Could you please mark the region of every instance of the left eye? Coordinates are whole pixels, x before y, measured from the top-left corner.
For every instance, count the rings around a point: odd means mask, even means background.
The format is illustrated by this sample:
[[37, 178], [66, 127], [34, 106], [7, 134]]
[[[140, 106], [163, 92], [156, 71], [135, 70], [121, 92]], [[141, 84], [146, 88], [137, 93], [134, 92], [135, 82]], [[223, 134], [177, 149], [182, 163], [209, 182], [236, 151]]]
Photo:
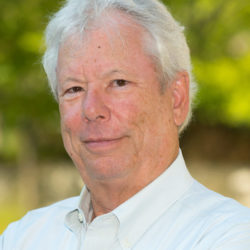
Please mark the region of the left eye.
[[122, 79], [118, 79], [113, 81], [113, 85], [119, 87], [123, 87], [127, 85], [128, 83], [128, 81]]

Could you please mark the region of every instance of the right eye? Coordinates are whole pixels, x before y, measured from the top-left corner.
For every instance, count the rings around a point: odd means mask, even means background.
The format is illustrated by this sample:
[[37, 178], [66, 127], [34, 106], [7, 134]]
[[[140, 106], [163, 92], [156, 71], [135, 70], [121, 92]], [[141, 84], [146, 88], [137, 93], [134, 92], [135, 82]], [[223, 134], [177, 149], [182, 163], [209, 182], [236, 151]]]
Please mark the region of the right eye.
[[81, 87], [79, 86], [75, 86], [73, 87], [72, 87], [66, 90], [65, 93], [66, 94], [74, 94], [78, 92], [84, 91], [85, 90]]

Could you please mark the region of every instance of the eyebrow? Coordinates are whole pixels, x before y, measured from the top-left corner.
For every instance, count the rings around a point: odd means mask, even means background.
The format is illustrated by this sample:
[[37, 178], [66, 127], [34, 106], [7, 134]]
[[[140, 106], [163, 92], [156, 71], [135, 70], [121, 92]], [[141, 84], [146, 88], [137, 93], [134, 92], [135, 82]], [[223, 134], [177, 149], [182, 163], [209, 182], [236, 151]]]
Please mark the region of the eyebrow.
[[65, 81], [63, 81], [63, 85], [64, 84], [68, 82], [75, 82], [82, 83], [86, 83], [86, 81], [82, 80], [72, 77], [67, 77]]
[[101, 75], [102, 78], [104, 78], [116, 73], [120, 73], [125, 74], [125, 72], [121, 70], [115, 69], [113, 70], [111, 70]]

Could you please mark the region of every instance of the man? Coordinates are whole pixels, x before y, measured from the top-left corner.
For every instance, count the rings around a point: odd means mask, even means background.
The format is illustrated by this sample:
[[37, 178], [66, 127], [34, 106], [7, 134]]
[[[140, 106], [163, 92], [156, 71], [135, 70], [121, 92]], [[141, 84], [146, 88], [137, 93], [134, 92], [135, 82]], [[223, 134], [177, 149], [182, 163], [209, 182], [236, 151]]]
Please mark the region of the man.
[[62, 133], [65, 148], [77, 167], [85, 185], [80, 197], [71, 198], [41, 209], [29, 212], [23, 219], [10, 225], [1, 238], [0, 248], [4, 250], [15, 249], [35, 250], [76, 249], [92, 250], [121, 249], [149, 250], [178, 249], [239, 249], [243, 250], [250, 249], [250, 211], [236, 202], [208, 190], [192, 178], [186, 168], [179, 146], [178, 136], [188, 122], [191, 112], [190, 107], [195, 88], [192, 80], [189, 53], [181, 28], [162, 4], [155, 0], [69, 0], [50, 22], [47, 29], [47, 48], [43, 62], [53, 93], [59, 104]]

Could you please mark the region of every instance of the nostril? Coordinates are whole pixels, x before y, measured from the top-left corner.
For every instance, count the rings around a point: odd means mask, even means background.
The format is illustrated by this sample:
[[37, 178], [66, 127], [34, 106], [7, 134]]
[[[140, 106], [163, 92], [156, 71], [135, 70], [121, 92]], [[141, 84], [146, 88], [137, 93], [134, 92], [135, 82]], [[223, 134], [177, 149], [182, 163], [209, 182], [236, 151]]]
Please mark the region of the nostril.
[[86, 110], [86, 108], [83, 112], [83, 118], [88, 121], [102, 121], [107, 119], [108, 117], [109, 110], [108, 112], [107, 107], [101, 107], [101, 108], [99, 107], [98, 109], [94, 108], [96, 109], [92, 109]]
[[105, 119], [105, 116], [104, 115], [100, 115], [96, 118], [99, 119], [97, 118], [104, 119]]

